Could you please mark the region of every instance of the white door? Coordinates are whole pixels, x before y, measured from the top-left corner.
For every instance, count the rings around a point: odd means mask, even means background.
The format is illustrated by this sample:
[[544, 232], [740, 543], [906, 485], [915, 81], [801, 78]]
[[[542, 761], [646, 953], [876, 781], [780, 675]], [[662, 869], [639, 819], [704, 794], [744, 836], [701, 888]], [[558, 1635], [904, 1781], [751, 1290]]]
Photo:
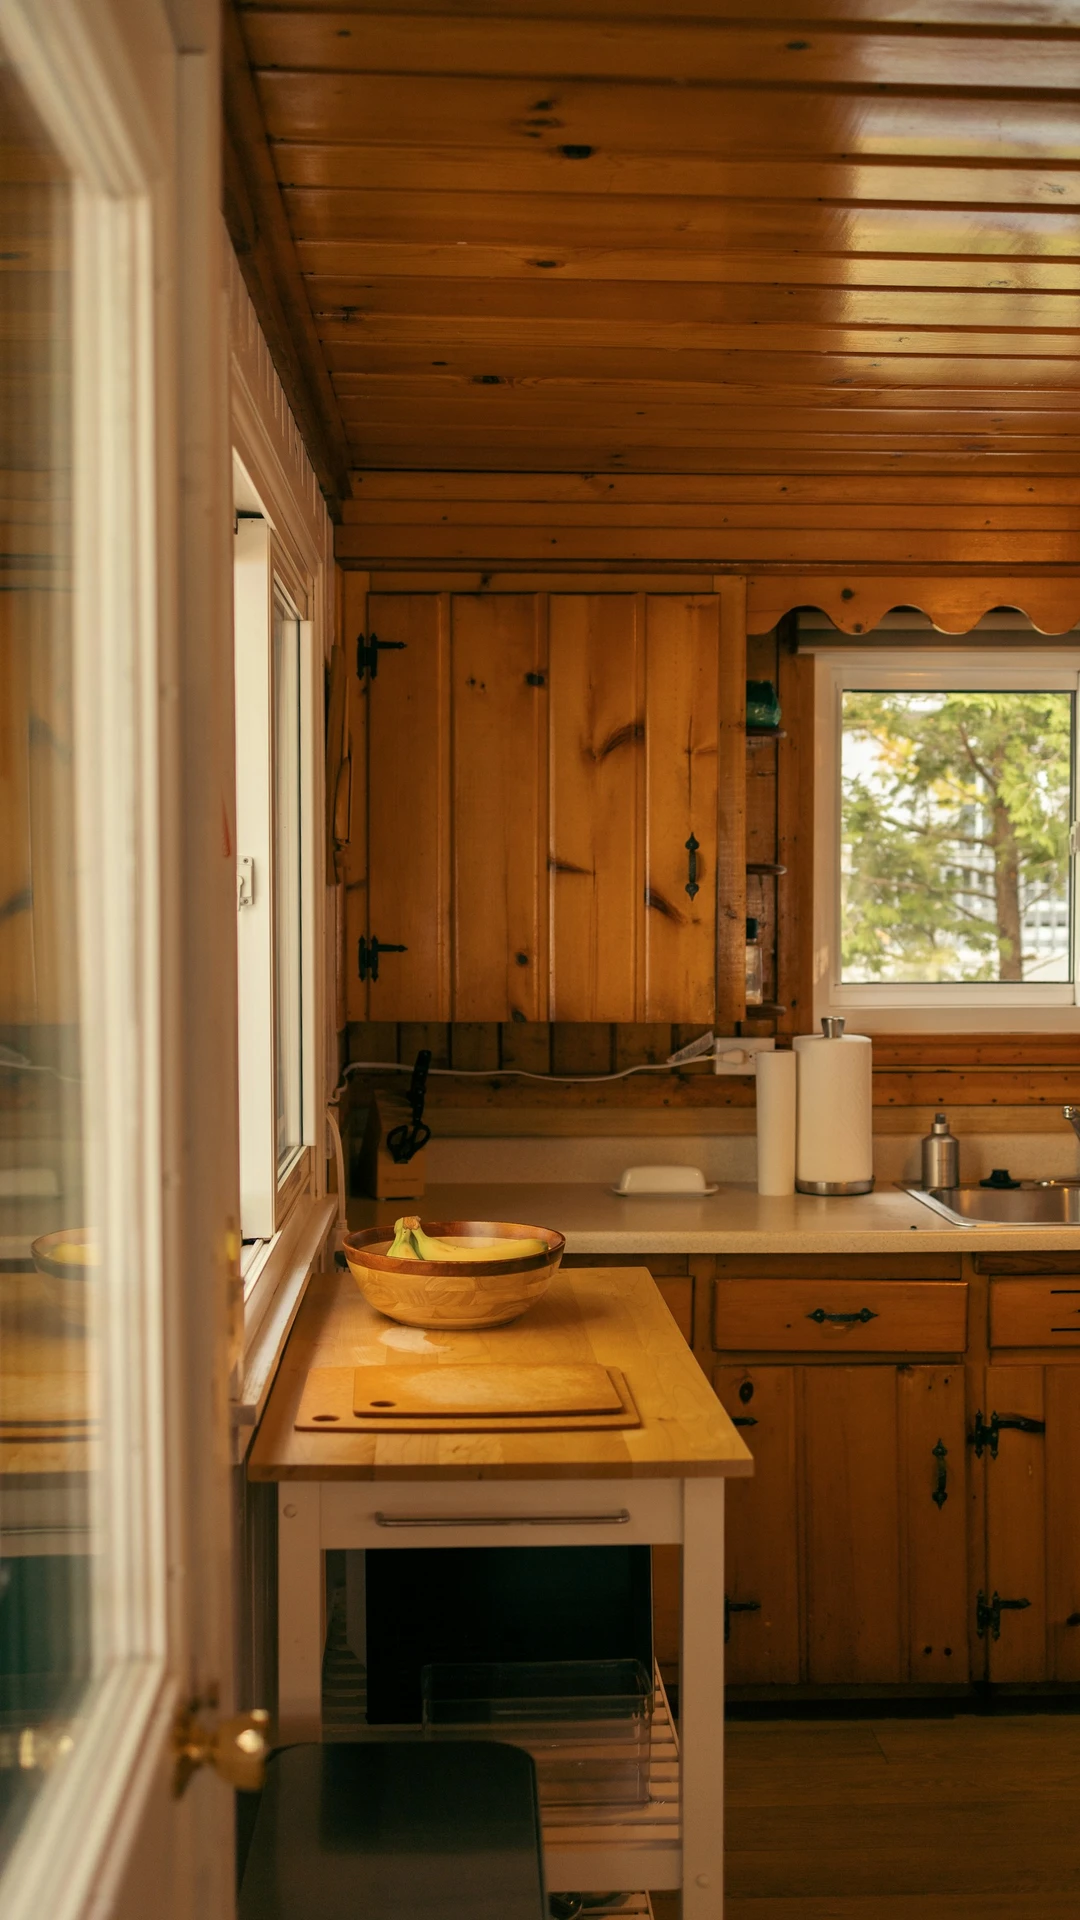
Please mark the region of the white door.
[[233, 1792], [206, 1766], [175, 1796], [174, 1732], [181, 1709], [194, 1703], [207, 1729], [232, 1705], [228, 1405], [238, 1280], [229, 519], [215, 4], [190, 0], [0, 0], [0, 1907], [6, 1920], [222, 1920], [233, 1911]]

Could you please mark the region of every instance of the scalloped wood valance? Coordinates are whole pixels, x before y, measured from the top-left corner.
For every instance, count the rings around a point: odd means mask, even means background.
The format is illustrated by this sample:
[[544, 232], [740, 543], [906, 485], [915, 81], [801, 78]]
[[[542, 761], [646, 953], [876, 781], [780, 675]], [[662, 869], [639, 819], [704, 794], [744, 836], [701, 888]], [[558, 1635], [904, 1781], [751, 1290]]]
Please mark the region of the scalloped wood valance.
[[891, 610], [906, 607], [919, 608], [943, 634], [959, 635], [970, 631], [987, 611], [1008, 606], [1024, 614], [1042, 635], [1064, 634], [1080, 623], [1080, 570], [1058, 575], [929, 576], [911, 573], [883, 576], [793, 574], [751, 576], [747, 582], [747, 628], [752, 634], [772, 631], [784, 615], [801, 606], [822, 609], [842, 632], [852, 635], [869, 634]]

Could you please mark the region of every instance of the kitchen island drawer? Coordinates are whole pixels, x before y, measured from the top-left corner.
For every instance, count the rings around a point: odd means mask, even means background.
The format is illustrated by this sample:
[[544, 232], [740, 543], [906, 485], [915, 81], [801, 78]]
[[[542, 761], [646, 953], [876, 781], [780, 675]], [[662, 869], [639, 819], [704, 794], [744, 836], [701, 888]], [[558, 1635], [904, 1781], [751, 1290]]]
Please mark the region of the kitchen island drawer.
[[967, 1287], [963, 1281], [830, 1279], [826, 1278], [773, 1280], [725, 1278], [716, 1282], [713, 1319], [714, 1345], [717, 1351], [940, 1352], [962, 1352], [966, 1345]]
[[1080, 1273], [1048, 1279], [995, 1279], [990, 1283], [990, 1338], [992, 1347], [1080, 1347]]

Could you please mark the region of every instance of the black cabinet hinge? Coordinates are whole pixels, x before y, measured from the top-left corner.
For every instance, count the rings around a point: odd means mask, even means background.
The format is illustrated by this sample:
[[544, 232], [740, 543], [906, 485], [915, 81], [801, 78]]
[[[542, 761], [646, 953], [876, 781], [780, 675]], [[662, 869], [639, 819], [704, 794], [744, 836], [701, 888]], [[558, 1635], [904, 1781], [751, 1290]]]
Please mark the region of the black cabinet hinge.
[[1001, 1631], [1001, 1616], [1003, 1611], [1020, 1611], [1028, 1609], [1032, 1602], [1026, 1598], [1003, 1598], [995, 1591], [988, 1602], [985, 1595], [981, 1590], [977, 1595], [976, 1614], [976, 1623], [978, 1636], [983, 1638], [989, 1628], [992, 1639], [999, 1640]]
[[401, 642], [386, 642], [379, 639], [373, 632], [366, 641], [363, 634], [359, 635], [357, 641], [357, 675], [361, 680], [367, 672], [372, 680], [377, 677], [379, 652], [387, 650], [405, 650], [407, 643]]
[[992, 1460], [998, 1457], [1000, 1433], [1005, 1430], [1013, 1430], [1033, 1434], [1044, 1434], [1046, 1429], [1044, 1421], [1025, 1416], [1011, 1414], [999, 1415], [996, 1411], [992, 1412], [989, 1423], [984, 1422], [982, 1411], [978, 1410], [975, 1416], [973, 1431], [968, 1442], [974, 1446], [976, 1457], [981, 1458], [984, 1450], [988, 1450]]
[[361, 935], [358, 945], [358, 972], [361, 982], [369, 979], [373, 982], [378, 981], [380, 956], [386, 953], [404, 953], [409, 950], [403, 945], [380, 942], [376, 936], [372, 936], [370, 940]]
[[731, 1616], [736, 1613], [749, 1613], [761, 1611], [761, 1603], [756, 1601], [732, 1601], [725, 1594], [724, 1607], [724, 1636], [725, 1644], [730, 1641], [731, 1621]]

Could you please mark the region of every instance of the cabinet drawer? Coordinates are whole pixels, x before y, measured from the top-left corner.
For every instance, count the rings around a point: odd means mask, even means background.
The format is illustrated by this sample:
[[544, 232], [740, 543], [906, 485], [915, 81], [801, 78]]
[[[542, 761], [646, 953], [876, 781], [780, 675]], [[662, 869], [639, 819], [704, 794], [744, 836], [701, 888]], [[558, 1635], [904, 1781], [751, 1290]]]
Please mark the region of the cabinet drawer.
[[992, 1347], [1080, 1347], [1080, 1273], [1042, 1280], [1000, 1279], [991, 1282], [990, 1311], [990, 1338]]
[[817, 1278], [777, 1281], [726, 1278], [716, 1283], [713, 1326], [714, 1346], [719, 1351], [936, 1352], [961, 1352], [966, 1345], [967, 1289], [965, 1282], [933, 1281], [885, 1281]]

